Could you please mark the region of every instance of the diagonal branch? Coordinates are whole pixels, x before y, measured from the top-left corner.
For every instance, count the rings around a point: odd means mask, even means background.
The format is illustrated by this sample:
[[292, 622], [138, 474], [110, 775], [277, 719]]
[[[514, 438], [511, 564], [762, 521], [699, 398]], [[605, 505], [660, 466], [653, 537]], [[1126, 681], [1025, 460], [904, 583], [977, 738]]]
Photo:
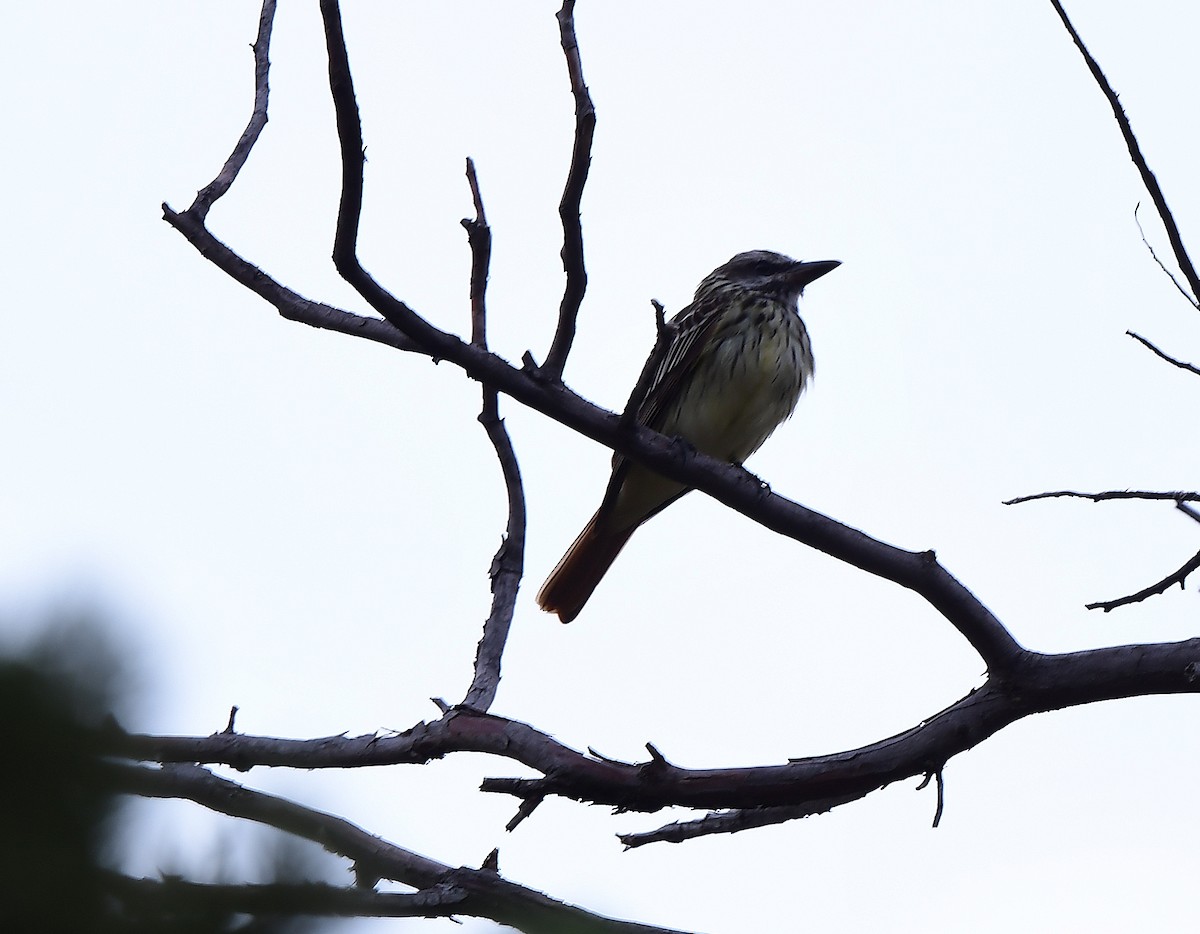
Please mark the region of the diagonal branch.
[[1134, 218], [1142, 241], [1156, 264], [1172, 283], [1178, 292], [1191, 304], [1196, 305], [1197, 303], [1178, 280], [1174, 273], [1165, 265], [1148, 239], [1143, 228], [1138, 214], [1141, 205], [1139, 201], [1134, 210]]
[[1172, 586], [1177, 585], [1183, 590], [1187, 576], [1200, 568], [1200, 551], [1176, 571], [1156, 583], [1133, 594], [1107, 601], [1090, 603], [1086, 605], [1086, 609], [1100, 609], [1107, 613], [1116, 608], [1140, 602], [1150, 597], [1162, 594]]
[[1138, 341], [1162, 359], [1177, 367], [1185, 370], [1194, 374], [1200, 374], [1200, 368], [1192, 364], [1181, 361], [1167, 354], [1152, 343], [1140, 335], [1131, 331], [1126, 331], [1127, 335]]
[[218, 175], [204, 188], [198, 192], [188, 212], [203, 221], [213, 203], [226, 193], [242, 169], [268, 120], [269, 87], [268, 83], [270, 43], [277, 0], [264, 0], [260, 16], [258, 33], [253, 47], [255, 62], [255, 94], [252, 114], [248, 124]]
[[595, 110], [583, 77], [581, 57], [574, 26], [574, 0], [565, 0], [557, 16], [560, 29], [560, 38], [568, 69], [571, 90], [575, 101], [575, 129], [570, 167], [559, 206], [559, 212], [564, 234], [563, 246], [560, 253], [566, 277], [564, 293], [560, 303], [557, 329], [545, 361], [538, 371], [541, 378], [560, 382], [574, 338], [577, 318], [587, 287], [581, 219], [581, 201], [590, 166], [592, 144], [596, 120]]
[[267, 825], [318, 843], [328, 850], [354, 861], [360, 877], [394, 880], [424, 891], [439, 889], [462, 900], [457, 903], [455, 914], [486, 918], [532, 934], [556, 934], [567, 931], [582, 934], [681, 934], [660, 928], [603, 918], [501, 878], [495, 871], [485, 869], [453, 868], [389, 843], [346, 820], [264, 792], [249, 789], [215, 775], [195, 765], [177, 765], [156, 769], [113, 763], [107, 766], [112, 782], [120, 792], [148, 797], [179, 798], [193, 801], [213, 811]]
[[316, 304], [285, 288], [217, 240], [196, 215], [175, 213], [164, 204], [164, 217], [189, 240], [204, 257], [274, 305], [285, 318], [368, 338], [452, 362], [474, 379], [664, 475], [706, 493], [767, 528], [815, 548], [874, 575], [889, 579], [919, 594], [960, 631], [995, 673], [1016, 665], [1023, 650], [993, 614], [937, 561], [933, 552], [910, 552], [884, 543], [774, 493], [743, 468], [697, 452], [643, 426], [622, 427], [619, 417], [586, 401], [560, 384], [514, 366], [485, 350], [433, 326], [377, 284], [356, 260], [356, 238], [362, 202], [362, 135], [337, 3], [322, 0], [321, 7], [326, 27], [331, 93], [334, 100], [343, 165], [343, 186], [333, 258], [340, 273], [391, 325]]
[[1173, 216], [1155, 176], [1145, 160], [1128, 118], [1123, 109], [1115, 92], [1098, 64], [1090, 53], [1072, 24], [1059, 0], [1050, 0], [1075, 45], [1083, 57], [1093, 77], [1108, 101], [1123, 136], [1130, 155], [1164, 225], [1177, 262], [1191, 289], [1189, 299], [1193, 305], [1199, 307], [1197, 300], [1200, 296], [1200, 280], [1188, 254]]

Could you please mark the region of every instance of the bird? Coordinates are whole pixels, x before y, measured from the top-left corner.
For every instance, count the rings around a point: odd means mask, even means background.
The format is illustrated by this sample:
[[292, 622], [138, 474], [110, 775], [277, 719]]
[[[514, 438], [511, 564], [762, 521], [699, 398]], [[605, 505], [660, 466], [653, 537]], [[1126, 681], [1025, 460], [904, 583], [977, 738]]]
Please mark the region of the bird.
[[[701, 280], [692, 301], [666, 324], [666, 347], [643, 395], [629, 401], [636, 421], [663, 434], [681, 438], [698, 451], [739, 465], [760, 447], [779, 425], [790, 417], [815, 368], [810, 340], [797, 306], [804, 287], [841, 265], [840, 261], [801, 262], [767, 249], [739, 253]], [[537, 596], [538, 606], [567, 623], [575, 619], [635, 529], [689, 491], [689, 487], [614, 453], [611, 477], [601, 505], [549, 576]]]

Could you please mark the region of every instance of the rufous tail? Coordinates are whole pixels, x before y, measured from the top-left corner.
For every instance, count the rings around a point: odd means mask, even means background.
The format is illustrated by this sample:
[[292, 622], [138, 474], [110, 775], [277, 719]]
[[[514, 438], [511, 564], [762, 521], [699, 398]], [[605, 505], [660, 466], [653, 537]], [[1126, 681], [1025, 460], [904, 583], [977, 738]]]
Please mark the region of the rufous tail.
[[556, 613], [562, 623], [568, 623], [575, 619], [637, 526], [612, 531], [598, 529], [598, 512], [589, 522], [549, 576], [537, 595], [537, 602], [543, 610]]

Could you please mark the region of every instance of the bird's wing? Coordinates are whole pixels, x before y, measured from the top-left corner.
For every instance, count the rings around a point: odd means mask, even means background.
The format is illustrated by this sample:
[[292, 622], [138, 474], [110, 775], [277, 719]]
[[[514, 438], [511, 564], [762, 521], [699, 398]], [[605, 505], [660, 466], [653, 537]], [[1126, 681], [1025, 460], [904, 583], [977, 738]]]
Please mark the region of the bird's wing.
[[722, 307], [719, 302], [693, 302], [670, 323], [675, 333], [650, 383], [645, 396], [638, 406], [637, 422], [660, 430], [667, 408], [677, 397], [680, 387], [694, 371], [701, 355], [722, 316]]
[[[637, 405], [636, 421], [660, 431], [662, 427], [662, 421], [685, 381], [690, 377], [722, 316], [722, 306], [718, 301], [697, 301], [684, 308], [669, 324], [673, 334], [642, 400], [630, 402]], [[613, 508], [632, 463], [619, 453], [614, 452], [611, 477], [596, 520], [601, 521]], [[684, 489], [675, 496], [664, 501], [654, 512], [660, 511], [688, 490]], [[655, 514], [650, 512], [642, 521]]]

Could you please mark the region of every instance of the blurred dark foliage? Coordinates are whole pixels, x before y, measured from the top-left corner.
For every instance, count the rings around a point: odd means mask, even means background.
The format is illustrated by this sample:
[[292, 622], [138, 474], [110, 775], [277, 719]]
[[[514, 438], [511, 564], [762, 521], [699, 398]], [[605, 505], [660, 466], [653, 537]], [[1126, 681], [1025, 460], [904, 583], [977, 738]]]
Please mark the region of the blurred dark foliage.
[[[175, 897], [168, 886], [149, 892], [122, 884], [112, 864], [113, 844], [121, 829], [121, 799], [105, 787], [103, 762], [96, 755], [97, 737], [115, 708], [128, 708], [130, 677], [104, 627], [86, 614], [49, 620], [35, 641], [0, 657], [0, 867], [0, 931], [15, 934], [234, 934], [299, 934], [330, 929], [336, 922], [281, 916], [255, 918], [208, 906], [194, 897]], [[267, 878], [256, 881], [296, 882], [317, 868], [311, 853], [278, 837], [258, 848]], [[201, 855], [186, 854], [191, 867], [201, 863]], [[218, 858], [203, 861], [210, 868], [223, 862]]]

